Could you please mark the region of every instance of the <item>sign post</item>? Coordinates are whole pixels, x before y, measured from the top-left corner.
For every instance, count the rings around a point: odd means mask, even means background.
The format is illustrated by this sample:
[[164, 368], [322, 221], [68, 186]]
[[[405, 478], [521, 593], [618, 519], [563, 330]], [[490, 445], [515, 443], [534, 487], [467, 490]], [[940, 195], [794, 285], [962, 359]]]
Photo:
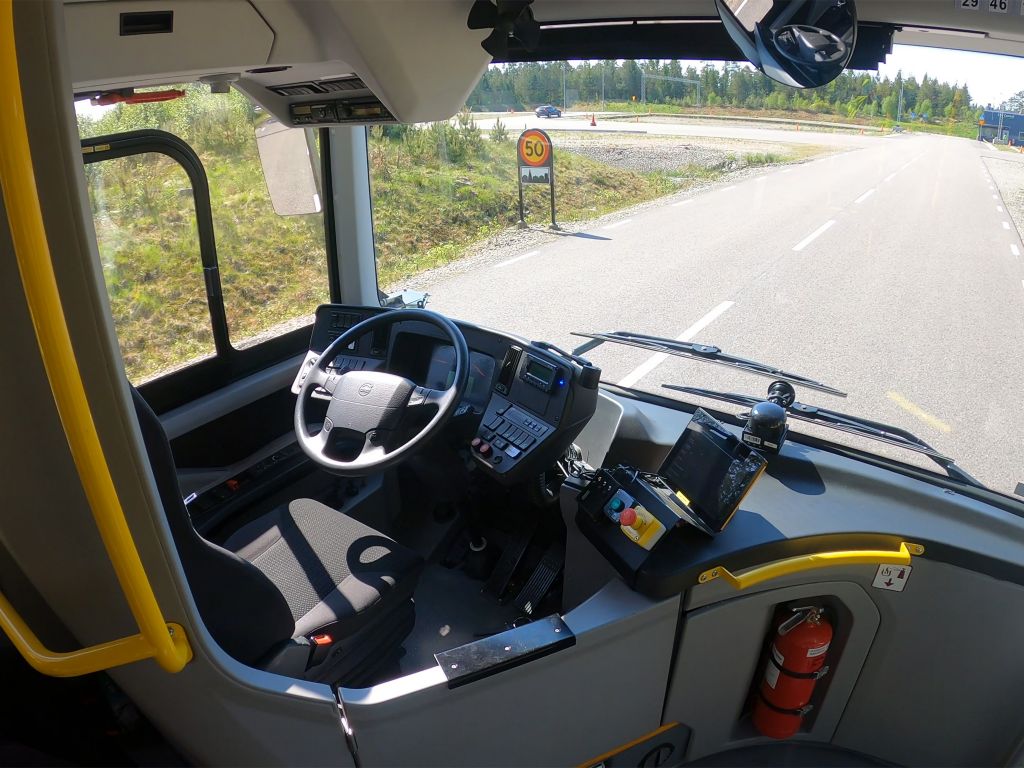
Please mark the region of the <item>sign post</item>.
[[537, 129], [527, 129], [520, 135], [517, 144], [519, 207], [519, 228], [526, 228], [524, 200], [524, 184], [546, 184], [549, 189], [550, 198], [551, 228], [557, 230], [555, 207], [555, 192], [553, 162], [553, 148], [550, 138], [544, 131]]

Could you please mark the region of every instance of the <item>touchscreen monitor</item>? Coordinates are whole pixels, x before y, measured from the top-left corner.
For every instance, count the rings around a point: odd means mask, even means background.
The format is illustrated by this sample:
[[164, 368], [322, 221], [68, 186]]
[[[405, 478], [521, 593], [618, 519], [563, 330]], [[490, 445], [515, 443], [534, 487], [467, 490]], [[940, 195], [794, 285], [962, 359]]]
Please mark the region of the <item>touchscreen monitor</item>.
[[765, 469], [765, 458], [738, 439], [720, 422], [702, 409], [698, 408], [662, 466], [659, 473], [673, 490], [682, 494], [697, 517], [707, 526], [708, 532], [719, 532], [725, 528], [749, 489]]

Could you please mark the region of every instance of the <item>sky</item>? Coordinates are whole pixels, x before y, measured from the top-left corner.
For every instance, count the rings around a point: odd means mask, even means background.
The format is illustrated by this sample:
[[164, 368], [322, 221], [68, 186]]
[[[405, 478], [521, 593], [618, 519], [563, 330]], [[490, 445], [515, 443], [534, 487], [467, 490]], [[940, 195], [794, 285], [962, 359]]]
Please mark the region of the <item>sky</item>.
[[892, 80], [901, 69], [905, 77], [915, 76], [918, 81], [926, 74], [948, 83], [967, 84], [973, 101], [982, 106], [989, 104], [996, 106], [1014, 94], [1024, 89], [1024, 59], [1012, 57], [962, 51], [901, 45], [895, 45], [893, 52], [879, 68], [879, 74]]

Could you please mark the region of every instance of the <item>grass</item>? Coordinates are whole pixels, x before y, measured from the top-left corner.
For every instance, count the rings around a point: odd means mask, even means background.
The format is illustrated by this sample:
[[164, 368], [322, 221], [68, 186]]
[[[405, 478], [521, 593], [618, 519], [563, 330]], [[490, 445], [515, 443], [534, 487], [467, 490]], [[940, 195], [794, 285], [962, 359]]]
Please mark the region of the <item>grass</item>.
[[[175, 367], [214, 354], [190, 182], [181, 167], [164, 155], [148, 154], [87, 165], [90, 200], [95, 216], [98, 247], [128, 377], [138, 384]], [[398, 127], [388, 132], [375, 129], [369, 146], [380, 285], [388, 287], [414, 274], [459, 259], [470, 245], [516, 223], [518, 216], [515, 148], [511, 141], [487, 141], [469, 120], [460, 125], [439, 124], [422, 129]], [[316, 305], [328, 299], [323, 224], [321, 215], [281, 217], [274, 213], [250, 132], [244, 141], [196, 147], [209, 177], [219, 270], [232, 345], [240, 347], [284, 322], [311, 314]], [[594, 217], [670, 193], [699, 178], [702, 171], [683, 169], [679, 175], [628, 172], [569, 152], [556, 153], [558, 221], [567, 222]], [[546, 189], [530, 187], [525, 196], [528, 221], [543, 222], [549, 217]]]
[[[413, 275], [460, 258], [469, 246], [518, 222], [517, 164], [513, 142], [473, 141], [455, 164], [441, 154], [423, 150], [421, 133], [406, 132], [397, 138], [377, 131], [371, 141], [371, 167], [379, 282], [385, 289]], [[684, 169], [680, 175], [661, 173], [640, 173], [616, 168], [574, 153], [556, 150], [555, 166], [557, 221], [571, 222], [590, 218], [669, 194], [697, 175], [697, 170]], [[526, 221], [538, 223], [550, 220], [547, 188], [539, 185], [525, 188]]]

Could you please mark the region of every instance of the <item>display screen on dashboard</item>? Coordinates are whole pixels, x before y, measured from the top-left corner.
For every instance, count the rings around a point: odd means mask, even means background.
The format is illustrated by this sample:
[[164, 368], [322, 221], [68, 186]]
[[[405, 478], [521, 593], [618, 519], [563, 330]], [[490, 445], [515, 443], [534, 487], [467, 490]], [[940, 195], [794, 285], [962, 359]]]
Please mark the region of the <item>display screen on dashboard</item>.
[[723, 424], [699, 407], [658, 472], [671, 488], [685, 496], [691, 509], [714, 533], [724, 529], [749, 489], [765, 469], [766, 460], [727, 430]]
[[[470, 368], [467, 386], [463, 401], [476, 405], [485, 405], [488, 399], [495, 369], [495, 360], [487, 355], [473, 351], [470, 355]], [[447, 389], [454, 380], [455, 370], [455, 349], [450, 345], [439, 344], [433, 349], [424, 386], [434, 389]]]
[[534, 377], [542, 382], [547, 386], [551, 386], [555, 373], [554, 369], [528, 356], [525, 371], [527, 374]]

